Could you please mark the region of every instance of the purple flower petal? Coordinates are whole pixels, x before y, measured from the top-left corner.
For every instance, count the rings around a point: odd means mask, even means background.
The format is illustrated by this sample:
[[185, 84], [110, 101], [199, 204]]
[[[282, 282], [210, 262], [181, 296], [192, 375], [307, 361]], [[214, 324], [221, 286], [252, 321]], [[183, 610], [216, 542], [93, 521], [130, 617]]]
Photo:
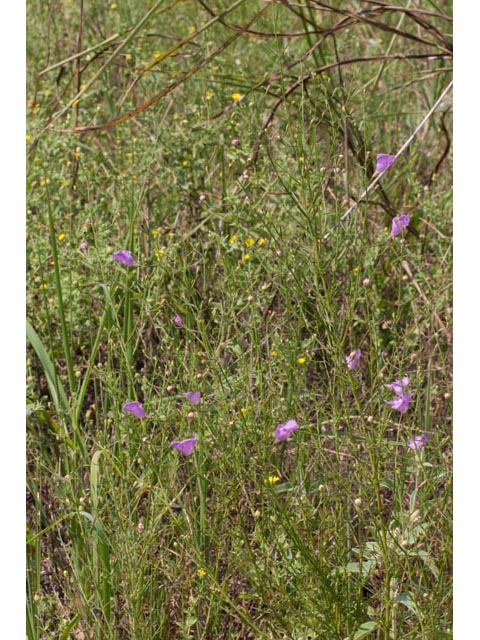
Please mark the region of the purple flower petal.
[[431, 433], [427, 432], [420, 436], [416, 436], [412, 439], [407, 442], [407, 446], [412, 449], [415, 450], [421, 450], [425, 445], [429, 439], [430, 438], [430, 434]]
[[400, 396], [403, 395], [404, 391], [406, 388], [409, 382], [409, 380], [407, 376], [403, 376], [402, 380], [397, 380], [392, 383], [384, 385], [388, 388], [394, 391], [395, 394]]
[[405, 214], [401, 214], [403, 215], [396, 216], [392, 219], [391, 236], [393, 237], [397, 236], [401, 234], [402, 230], [408, 226], [410, 222], [410, 216]]
[[275, 437], [277, 441], [282, 441], [286, 439], [290, 436], [292, 432], [296, 431], [300, 427], [294, 419], [291, 419], [284, 423], [279, 424], [276, 428], [275, 433]]
[[181, 317], [180, 316], [176, 316], [174, 319], [174, 321], [175, 325], [179, 327], [183, 326], [183, 321]]
[[140, 402], [136, 401], [132, 402], [128, 402], [123, 405], [123, 410], [126, 412], [131, 413], [137, 417], [141, 418], [148, 417], [142, 406]]
[[413, 394], [407, 394], [403, 395], [398, 395], [391, 400], [385, 401], [388, 404], [394, 409], [399, 411], [400, 413], [405, 414], [408, 409], [409, 404], [410, 400], [413, 396]]
[[358, 363], [361, 356], [361, 351], [362, 350], [358, 349], [357, 350], [352, 352], [347, 356], [346, 357], [346, 362], [349, 369], [354, 369]]
[[84, 251], [86, 251], [88, 248], [89, 247], [88, 242], [84, 241], [82, 241], [79, 248]]
[[193, 437], [185, 439], [181, 441], [175, 441], [170, 443], [172, 447], [173, 447], [185, 455], [190, 455], [193, 451], [194, 447], [198, 444], [198, 438], [195, 434]]
[[200, 402], [201, 396], [201, 392], [193, 392], [189, 391], [184, 394], [184, 396], [192, 402], [192, 404], [196, 405]]
[[386, 154], [378, 154], [376, 157], [376, 174], [384, 172], [387, 168], [391, 166], [395, 160], [395, 156]]
[[137, 263], [133, 258], [131, 252], [128, 250], [122, 250], [113, 254], [112, 257], [113, 259], [118, 261], [126, 266], [133, 266]]

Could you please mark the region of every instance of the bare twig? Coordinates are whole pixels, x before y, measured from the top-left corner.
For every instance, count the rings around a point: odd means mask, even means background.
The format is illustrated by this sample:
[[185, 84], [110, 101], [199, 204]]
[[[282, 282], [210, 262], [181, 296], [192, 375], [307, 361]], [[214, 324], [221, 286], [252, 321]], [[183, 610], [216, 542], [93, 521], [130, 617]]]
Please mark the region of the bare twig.
[[427, 60], [446, 57], [450, 57], [450, 54], [422, 54], [404, 55], [396, 54], [398, 55], [380, 56], [374, 56], [354, 58], [325, 65], [310, 72], [299, 79], [289, 87], [286, 90], [283, 96], [279, 98], [264, 121], [259, 134], [253, 146], [253, 162], [257, 162], [261, 139], [274, 117], [277, 110], [296, 89], [308, 82], [315, 76], [339, 67], [358, 63], [375, 62], [387, 60], [408, 60], [412, 59]]

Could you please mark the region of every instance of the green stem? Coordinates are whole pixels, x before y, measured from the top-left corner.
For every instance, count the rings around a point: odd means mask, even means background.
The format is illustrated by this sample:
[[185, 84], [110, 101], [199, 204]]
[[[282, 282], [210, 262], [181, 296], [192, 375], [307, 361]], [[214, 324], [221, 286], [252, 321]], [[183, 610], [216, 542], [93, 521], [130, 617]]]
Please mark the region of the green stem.
[[59, 310], [62, 338], [64, 357], [65, 357], [68, 377], [70, 394], [73, 396], [75, 392], [76, 386], [73, 363], [70, 347], [70, 341], [67, 326], [63, 300], [61, 279], [60, 275], [59, 262], [53, 212], [52, 213], [49, 188], [47, 184], [47, 195], [48, 221], [51, 245], [54, 264], [55, 284]]

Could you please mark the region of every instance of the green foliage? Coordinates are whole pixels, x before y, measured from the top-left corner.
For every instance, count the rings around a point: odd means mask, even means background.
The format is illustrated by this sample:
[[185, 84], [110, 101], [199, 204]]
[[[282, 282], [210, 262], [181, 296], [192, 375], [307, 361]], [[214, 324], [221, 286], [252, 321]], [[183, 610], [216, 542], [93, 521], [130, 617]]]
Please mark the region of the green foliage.
[[[208, 2], [193, 0], [150, 3], [53, 0], [28, 3], [28, 27], [28, 412], [27, 637], [31, 640], [54, 638], [95, 639], [226, 638], [273, 639], [452, 638], [451, 605], [451, 106], [447, 95], [374, 189], [358, 199], [374, 177], [376, 153], [397, 153], [451, 81], [450, 1], [428, 2], [420, 12], [407, 0], [397, 6], [359, 2]], [[413, 399], [403, 416], [384, 403], [392, 395], [383, 385], [408, 374]], [[274, 427], [293, 417], [301, 428], [283, 443], [275, 443]], [[190, 458], [181, 456], [169, 442], [199, 435], [199, 444]], [[400, 238], [389, 236], [392, 216], [410, 214], [410, 227]], [[140, 400], [149, 416], [141, 420], [121, 410], [125, 401]], [[130, 249], [138, 265], [127, 268], [111, 258], [120, 249]], [[427, 430], [432, 436], [422, 451], [411, 451], [406, 442]], [[363, 351], [359, 366], [349, 371], [344, 357], [358, 347]], [[202, 401], [194, 408], [182, 394], [201, 389]], [[338, 220], [358, 198], [357, 205], [340, 225]]]

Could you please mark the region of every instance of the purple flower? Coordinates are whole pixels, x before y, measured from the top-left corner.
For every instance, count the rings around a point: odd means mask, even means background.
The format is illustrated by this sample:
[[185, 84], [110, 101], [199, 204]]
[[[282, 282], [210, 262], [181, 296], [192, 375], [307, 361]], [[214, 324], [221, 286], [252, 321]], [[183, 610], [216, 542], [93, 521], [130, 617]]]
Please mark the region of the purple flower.
[[299, 427], [295, 419], [291, 419], [284, 423], [280, 424], [276, 428], [275, 433], [275, 437], [278, 442], [282, 441], [286, 439], [290, 436], [292, 432], [296, 431]]
[[408, 409], [409, 403], [412, 397], [412, 394], [405, 394], [403, 395], [398, 395], [391, 400], [385, 402], [390, 405], [393, 409], [397, 410], [404, 415]]
[[425, 445], [429, 439], [430, 438], [430, 434], [429, 432], [425, 432], [424, 434], [420, 436], [416, 436], [412, 439], [407, 442], [407, 446], [412, 449], [415, 450], [421, 450]]
[[397, 380], [392, 383], [384, 385], [389, 389], [393, 390], [396, 395], [399, 396], [403, 395], [404, 391], [406, 388], [409, 382], [409, 380], [407, 376], [403, 376], [402, 380]]
[[196, 405], [200, 402], [201, 396], [201, 392], [195, 392], [189, 391], [184, 394], [185, 397], [189, 399], [192, 403], [192, 404]]
[[88, 249], [89, 245], [88, 246], [88, 242], [84, 241], [82, 241], [79, 248], [84, 251]]
[[396, 216], [392, 219], [391, 236], [394, 237], [400, 235], [404, 228], [408, 227], [410, 220], [410, 216], [405, 214], [401, 214], [403, 215]]
[[395, 160], [395, 156], [386, 154], [378, 154], [376, 157], [376, 170], [375, 170], [377, 174], [384, 172], [387, 168], [391, 166]]
[[357, 350], [352, 352], [347, 356], [346, 357], [346, 362], [349, 369], [354, 369], [358, 363], [361, 356], [361, 351], [362, 350], [358, 349]]
[[132, 256], [131, 252], [128, 250], [122, 250], [113, 254], [112, 257], [113, 259], [118, 261], [126, 266], [133, 266], [137, 263]]
[[123, 411], [131, 413], [137, 417], [142, 418], [146, 417], [147, 415], [142, 406], [140, 402], [136, 401], [128, 402], [123, 405]]
[[198, 444], [198, 438], [196, 434], [193, 437], [185, 439], [181, 441], [175, 441], [170, 443], [172, 447], [176, 448], [179, 451], [185, 455], [190, 455], [193, 451], [194, 447]]
[[180, 316], [176, 316], [174, 319], [174, 321], [175, 325], [179, 327], [183, 326], [183, 321], [181, 317]]

